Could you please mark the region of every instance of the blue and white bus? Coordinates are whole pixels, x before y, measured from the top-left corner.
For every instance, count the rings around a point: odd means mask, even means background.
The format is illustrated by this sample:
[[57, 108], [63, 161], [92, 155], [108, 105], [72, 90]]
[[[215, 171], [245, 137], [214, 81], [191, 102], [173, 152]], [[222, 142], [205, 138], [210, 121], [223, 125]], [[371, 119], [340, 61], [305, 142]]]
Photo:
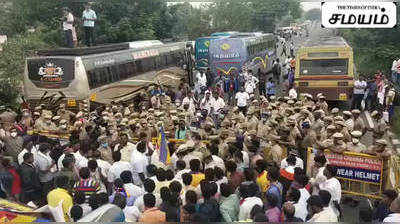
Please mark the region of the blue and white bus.
[[214, 36], [212, 37], [201, 37], [196, 39], [195, 44], [195, 68], [198, 69], [207, 69], [209, 66], [209, 48], [210, 42], [211, 40], [221, 38], [218, 36]]
[[217, 76], [228, 76], [233, 73], [237, 74], [237, 73], [241, 72], [243, 66], [253, 70], [255, 73], [259, 68], [265, 71], [271, 70], [273, 60], [276, 56], [275, 51], [275, 45], [276, 39], [273, 34], [264, 34], [258, 36], [248, 37], [215, 39], [210, 41], [209, 50], [209, 65], [213, 73]]

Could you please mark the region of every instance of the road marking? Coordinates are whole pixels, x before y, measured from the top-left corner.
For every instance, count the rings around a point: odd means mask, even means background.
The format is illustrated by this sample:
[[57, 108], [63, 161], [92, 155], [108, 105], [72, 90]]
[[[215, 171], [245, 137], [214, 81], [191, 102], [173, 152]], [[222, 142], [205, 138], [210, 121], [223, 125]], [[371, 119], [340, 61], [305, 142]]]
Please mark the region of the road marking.
[[373, 122], [369, 112], [368, 111], [364, 111], [364, 114], [367, 121], [368, 127], [372, 129], [374, 128], [374, 122]]

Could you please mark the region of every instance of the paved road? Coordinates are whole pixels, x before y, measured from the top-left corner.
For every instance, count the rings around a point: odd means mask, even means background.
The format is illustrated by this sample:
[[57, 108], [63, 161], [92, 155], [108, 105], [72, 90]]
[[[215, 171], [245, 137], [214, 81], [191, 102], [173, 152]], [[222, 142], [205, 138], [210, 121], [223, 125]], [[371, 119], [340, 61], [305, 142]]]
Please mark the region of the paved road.
[[[355, 208], [345, 204], [341, 204], [343, 213], [343, 222], [350, 223], [355, 223], [359, 222], [359, 211], [364, 210], [370, 211], [371, 207], [371, 201], [365, 198], [352, 196], [352, 198], [360, 202]], [[326, 29], [321, 28], [320, 23], [313, 23], [308, 27], [309, 31], [309, 38], [303, 37], [297, 37], [293, 38], [293, 42], [295, 46], [295, 51], [297, 51], [302, 44], [309, 39], [312, 39], [322, 35], [322, 36], [326, 36], [333, 35], [332, 30]], [[370, 146], [372, 143], [372, 135], [369, 131], [362, 137], [361, 142], [367, 146]], [[368, 112], [363, 112], [362, 117], [367, 127], [371, 127], [373, 125], [372, 121]], [[342, 110], [348, 109], [346, 104], [342, 103], [331, 103], [330, 108], [337, 107]], [[277, 89], [278, 95], [282, 96], [286, 94], [284, 90], [286, 88], [281, 84]], [[281, 45], [278, 49], [278, 55], [281, 55], [282, 48]], [[281, 62], [284, 62], [285, 58], [281, 57]], [[283, 83], [282, 79], [280, 83]]]

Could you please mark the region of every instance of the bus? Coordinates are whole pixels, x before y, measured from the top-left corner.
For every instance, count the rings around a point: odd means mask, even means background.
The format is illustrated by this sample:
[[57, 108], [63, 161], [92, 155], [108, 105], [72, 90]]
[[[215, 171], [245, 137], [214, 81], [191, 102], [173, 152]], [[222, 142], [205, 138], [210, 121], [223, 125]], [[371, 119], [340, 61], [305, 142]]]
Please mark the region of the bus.
[[334, 101], [348, 101], [352, 97], [355, 73], [355, 68], [353, 58], [353, 51], [350, 45], [341, 37], [326, 37], [322, 36], [317, 39], [311, 39], [306, 41], [304, 45], [300, 47], [296, 55], [295, 76], [295, 84], [299, 93], [307, 93], [313, 95], [314, 97], [319, 93], [323, 93], [327, 100]]
[[195, 65], [196, 69], [207, 69], [209, 66], [209, 48], [210, 42], [211, 40], [221, 38], [220, 36], [211, 36], [209, 37], [201, 37], [196, 39], [195, 44]]
[[234, 31], [227, 31], [225, 32], [216, 32], [211, 34], [211, 36], [231, 36], [231, 35], [239, 33], [240, 32]]
[[116, 102], [127, 101], [136, 95], [139, 90], [150, 85], [162, 84], [166, 85], [175, 84], [186, 75], [185, 64], [190, 56], [187, 51], [186, 42], [179, 42], [177, 43], [165, 44], [139, 48], [133, 47], [139, 45], [128, 43], [76, 49], [65, 49], [39, 52], [37, 57], [27, 58], [23, 82], [24, 82], [24, 89], [25, 99], [34, 104], [42, 99], [44, 95], [48, 96], [55, 95], [60, 95], [64, 97], [67, 104], [70, 109], [76, 109], [79, 101], [88, 100], [98, 103], [105, 104], [112, 102]]
[[229, 76], [234, 71], [241, 72], [243, 66], [253, 70], [255, 73], [259, 68], [267, 72], [267, 71], [271, 69], [273, 60], [276, 56], [275, 47], [276, 37], [272, 34], [264, 34], [259, 36], [238, 38], [225, 38], [212, 40], [210, 44], [210, 68], [213, 73], [218, 76]]

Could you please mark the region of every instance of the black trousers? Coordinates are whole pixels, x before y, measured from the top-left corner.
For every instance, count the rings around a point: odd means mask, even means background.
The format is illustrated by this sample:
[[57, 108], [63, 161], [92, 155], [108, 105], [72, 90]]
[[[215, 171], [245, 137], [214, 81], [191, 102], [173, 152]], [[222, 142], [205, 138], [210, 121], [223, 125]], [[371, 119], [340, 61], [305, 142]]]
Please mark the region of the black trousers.
[[361, 103], [363, 99], [364, 95], [365, 94], [353, 94], [353, 97], [351, 109], [357, 109], [361, 110]]
[[93, 46], [94, 44], [94, 27], [84, 27], [85, 37], [85, 45], [88, 46]]
[[244, 114], [242, 115], [246, 115], [247, 111], [247, 106], [242, 107], [238, 106], [239, 111], [240, 111]]
[[73, 48], [74, 46], [73, 41], [72, 30], [66, 30], [64, 31], [65, 33], [66, 46], [69, 48]]

